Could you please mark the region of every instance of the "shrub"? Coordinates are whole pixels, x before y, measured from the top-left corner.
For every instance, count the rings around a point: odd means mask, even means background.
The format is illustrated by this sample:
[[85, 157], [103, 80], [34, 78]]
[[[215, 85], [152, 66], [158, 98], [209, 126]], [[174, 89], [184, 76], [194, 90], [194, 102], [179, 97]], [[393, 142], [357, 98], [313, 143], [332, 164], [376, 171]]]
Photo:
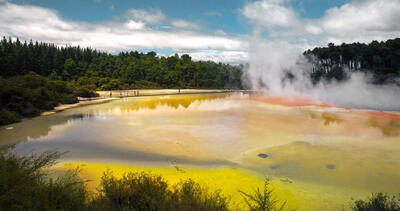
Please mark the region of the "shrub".
[[90, 207], [92, 208], [102, 208], [108, 210], [165, 210], [169, 202], [168, 199], [170, 193], [167, 188], [168, 188], [168, 183], [161, 178], [163, 177], [144, 173], [136, 173], [132, 172], [125, 174], [122, 178], [118, 179], [111, 174], [110, 170], [104, 173], [101, 179], [100, 193], [93, 201]]
[[160, 88], [159, 84], [158, 84], [155, 82], [143, 80], [139, 80], [141, 81], [136, 81], [133, 86], [133, 88], [138, 89], [153, 89]]
[[352, 209], [356, 211], [400, 211], [400, 193], [397, 197], [395, 196], [390, 196], [386, 194], [382, 193], [375, 193], [367, 200], [356, 200], [353, 205]]
[[198, 183], [194, 182], [192, 179], [188, 179], [188, 180], [180, 182], [179, 184], [175, 186], [174, 191], [174, 200], [175, 205], [174, 210], [198, 210], [217, 211], [221, 211], [228, 210], [228, 202], [229, 202], [228, 198], [224, 197], [220, 191], [211, 192], [206, 189], [201, 187]]
[[173, 187], [169, 187], [167, 182], [160, 176], [142, 172], [139, 173], [131, 172], [124, 175], [119, 179], [115, 177], [109, 171], [103, 174], [99, 195], [95, 196], [89, 205], [89, 209], [94, 210], [102, 209], [105, 210], [141, 210], [145, 211], [150, 210], [182, 210], [205, 211], [221, 211], [228, 210], [228, 200], [218, 191], [214, 192], [210, 192], [200, 187], [200, 185], [192, 180], [183, 181]]
[[76, 172], [69, 172], [63, 176], [55, 179], [49, 179], [48, 175], [43, 169], [55, 164], [56, 160], [60, 155], [60, 153], [54, 152], [47, 152], [40, 155], [35, 155], [24, 157], [18, 157], [9, 154], [1, 153], [0, 158], [0, 210], [77, 210], [85, 206], [86, 197], [87, 195], [84, 183], [76, 174]]
[[18, 114], [15, 112], [0, 108], [0, 125], [10, 124], [15, 122], [19, 121], [20, 118]]
[[78, 100], [75, 96], [67, 94], [62, 94], [64, 95], [60, 95], [59, 100], [60, 103], [65, 104], [70, 104], [77, 103], [78, 101]]
[[83, 87], [79, 87], [74, 90], [74, 95], [77, 97], [82, 97], [86, 98], [97, 97], [99, 96], [97, 93], [92, 91], [87, 88]]
[[73, 96], [72, 89], [66, 82], [60, 81], [52, 81], [45, 78], [32, 72], [31, 72], [23, 76], [17, 76], [5, 79], [0, 77], [0, 84], [2, 88], [0, 90], [0, 125], [7, 124], [19, 121], [23, 117], [32, 117], [38, 115], [45, 110], [50, 110], [61, 103], [73, 103], [77, 102], [77, 98]]
[[280, 201], [273, 196], [273, 191], [270, 187], [270, 179], [266, 178], [264, 182], [264, 186], [262, 191], [260, 188], [254, 189], [254, 191], [252, 194], [246, 193], [242, 191], [238, 191], [242, 194], [244, 200], [250, 211], [272, 211], [283, 210], [286, 204], [286, 201], [282, 203], [279, 205]]

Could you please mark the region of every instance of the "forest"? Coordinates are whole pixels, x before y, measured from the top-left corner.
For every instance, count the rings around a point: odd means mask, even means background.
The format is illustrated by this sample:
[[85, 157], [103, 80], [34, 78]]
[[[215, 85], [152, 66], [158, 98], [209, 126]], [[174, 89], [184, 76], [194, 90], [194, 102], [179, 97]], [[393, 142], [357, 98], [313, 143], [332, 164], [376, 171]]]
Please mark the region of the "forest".
[[373, 41], [368, 44], [360, 43], [356, 43], [336, 45], [330, 42], [327, 47], [318, 47], [304, 52], [304, 54], [312, 64], [311, 77], [315, 83], [323, 79], [328, 80], [335, 79], [339, 81], [344, 80], [347, 78], [350, 72], [360, 71], [371, 75], [372, 81], [370, 82], [377, 84], [388, 84], [388, 83], [400, 85], [400, 38], [396, 38], [381, 42]]
[[180, 56], [176, 54], [168, 57], [158, 56], [155, 52], [141, 53], [136, 51], [126, 52], [121, 52], [115, 55], [87, 48], [75, 47], [70, 46], [64, 47], [59, 47], [53, 44], [35, 42], [31, 41], [29, 42], [13, 41], [4, 37], [0, 44], [0, 76], [7, 78], [20, 75], [24, 75], [30, 72], [34, 72], [53, 80], [73, 81], [81, 86], [86, 86], [91, 89], [102, 90], [137, 88], [237, 88], [241, 87], [241, 67], [207, 61], [193, 61], [190, 56], [185, 54]]
[[49, 110], [60, 104], [77, 102], [77, 97], [96, 97], [95, 90], [139, 89], [154, 88], [242, 88], [241, 79], [242, 74], [241, 67], [207, 61], [193, 61], [189, 55], [158, 56], [155, 52], [141, 53], [136, 51], [124, 52], [115, 55], [87, 48], [67, 46], [59, 47], [53, 44], [34, 42], [22, 42], [18, 40], [6, 39], [4, 36], [0, 43], [0, 92], [0, 125], [16, 122], [23, 118], [39, 115], [42, 111]]

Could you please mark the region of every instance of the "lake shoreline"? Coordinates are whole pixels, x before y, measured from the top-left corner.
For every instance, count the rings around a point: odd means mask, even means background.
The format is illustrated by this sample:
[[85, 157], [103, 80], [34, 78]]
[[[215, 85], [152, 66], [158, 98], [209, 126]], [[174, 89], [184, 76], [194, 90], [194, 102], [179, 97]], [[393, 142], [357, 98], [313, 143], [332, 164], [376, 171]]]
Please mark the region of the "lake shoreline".
[[174, 95], [197, 94], [208, 94], [229, 93], [234, 92], [237, 90], [219, 89], [142, 89], [140, 90], [119, 90], [101, 91], [97, 91], [100, 97], [94, 98], [79, 98], [79, 103], [69, 104], [61, 104], [57, 106], [53, 109], [48, 111], [43, 112], [38, 116], [45, 116], [50, 115], [70, 109], [84, 106], [105, 103], [115, 100], [123, 98], [132, 97], [160, 96]]
[[57, 106], [52, 110], [46, 111], [41, 113], [40, 116], [45, 116], [50, 115], [70, 109], [88, 105], [93, 105], [95, 104], [106, 103], [120, 98], [101, 98], [99, 99], [95, 99], [87, 101], [85, 100], [79, 101], [78, 103], [70, 104], [61, 104]]

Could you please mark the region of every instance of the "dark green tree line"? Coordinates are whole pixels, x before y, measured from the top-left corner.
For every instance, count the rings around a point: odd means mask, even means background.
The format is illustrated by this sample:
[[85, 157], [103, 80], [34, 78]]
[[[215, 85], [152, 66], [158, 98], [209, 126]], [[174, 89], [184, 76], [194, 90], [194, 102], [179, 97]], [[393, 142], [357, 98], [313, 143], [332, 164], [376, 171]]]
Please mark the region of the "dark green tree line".
[[369, 44], [357, 43], [335, 45], [332, 43], [328, 44], [328, 47], [318, 47], [311, 50], [307, 50], [304, 54], [313, 65], [311, 76], [316, 82], [322, 79], [331, 80], [329, 79], [343, 80], [349, 72], [359, 71], [369, 73], [373, 76], [373, 82], [379, 84], [392, 82], [396, 82], [395, 78], [399, 78], [400, 74], [400, 38], [392, 39], [383, 42], [373, 41]]
[[0, 44], [0, 76], [7, 78], [20, 75], [24, 75], [30, 72], [34, 72], [42, 76], [60, 80], [77, 82], [90, 88], [95, 89], [102, 90], [130, 88], [237, 88], [241, 87], [241, 71], [240, 67], [218, 63], [199, 61], [193, 61], [189, 55], [162, 57], [157, 56], [156, 52], [140, 53], [136, 51], [124, 52], [114, 55], [89, 48], [73, 47], [69, 46], [65, 47], [58, 47], [53, 44], [34, 42], [22, 42], [19, 40], [13, 41], [4, 37]]

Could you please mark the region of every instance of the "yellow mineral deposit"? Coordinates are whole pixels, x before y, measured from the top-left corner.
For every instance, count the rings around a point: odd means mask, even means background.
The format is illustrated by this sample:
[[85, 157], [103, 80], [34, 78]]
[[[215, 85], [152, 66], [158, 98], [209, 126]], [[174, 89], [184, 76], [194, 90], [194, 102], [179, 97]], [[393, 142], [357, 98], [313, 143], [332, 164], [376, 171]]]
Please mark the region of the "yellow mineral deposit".
[[232, 197], [232, 206], [244, 206], [238, 190], [250, 192], [254, 188], [261, 186], [264, 178], [268, 176], [272, 178], [272, 184], [277, 197], [287, 201], [288, 208], [297, 208], [297, 210], [329, 210], [347, 209], [352, 198], [361, 198], [378, 191], [393, 193], [400, 190], [400, 114], [393, 112], [387, 112], [342, 108], [301, 98], [291, 97], [279, 97], [251, 96], [240, 94], [188, 94], [180, 95], [138, 97], [117, 99], [111, 102], [71, 109], [53, 115], [39, 117], [9, 126], [14, 130], [0, 130], [0, 145], [15, 145], [14, 152], [22, 154], [33, 151], [54, 150], [69, 151], [55, 168], [57, 170], [75, 169], [78, 165], [82, 169], [81, 176], [92, 181], [87, 184], [94, 191], [103, 172], [108, 168], [118, 176], [127, 171], [149, 171], [161, 175], [173, 185], [183, 179], [192, 178], [205, 186], [221, 190]]

